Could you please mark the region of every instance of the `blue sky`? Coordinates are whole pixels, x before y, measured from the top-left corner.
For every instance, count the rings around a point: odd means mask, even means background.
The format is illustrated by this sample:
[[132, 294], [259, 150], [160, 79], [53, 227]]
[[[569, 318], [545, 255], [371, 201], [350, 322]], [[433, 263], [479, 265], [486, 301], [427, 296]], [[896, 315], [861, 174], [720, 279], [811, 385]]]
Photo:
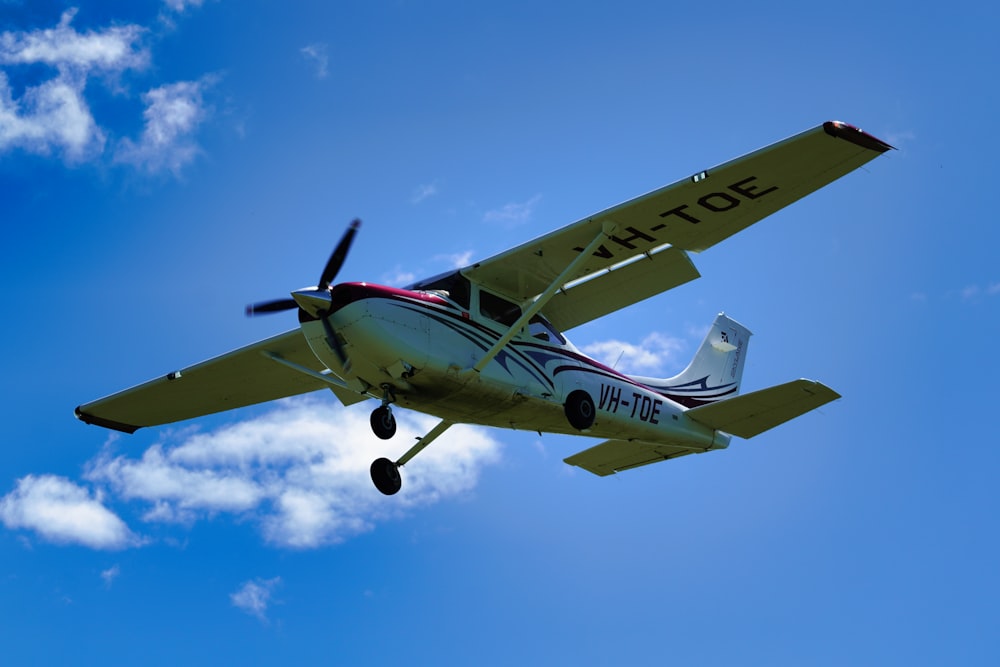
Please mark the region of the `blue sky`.
[[[999, 652], [1000, 592], [994, 339], [1000, 337], [1000, 276], [992, 159], [997, 153], [997, 10], [985, 3], [836, 3], [790, 9], [782, 3], [551, 3], [163, 1], [65, 2], [2, 0], [0, 4], [0, 200], [4, 370], [0, 472], [0, 644], [4, 664], [149, 664], [267, 662], [494, 664], [995, 664]], [[723, 309], [755, 332], [743, 380], [750, 390], [805, 376], [834, 386], [844, 399], [729, 450], [598, 478], [561, 463], [588, 440], [468, 427], [453, 429], [408, 466], [405, 492], [386, 499], [369, 487], [367, 462], [387, 453], [367, 429], [368, 404], [345, 408], [321, 394], [120, 437], [72, 418], [75, 405], [292, 327], [294, 316], [244, 319], [242, 306], [314, 283], [331, 248], [355, 215], [365, 223], [339, 278], [401, 284], [480, 258], [697, 171], [834, 118], [856, 124], [899, 149], [695, 258], [703, 278], [569, 333], [575, 344], [637, 373], [669, 376], [682, 368], [716, 313]], [[400, 441], [428, 429], [429, 418], [399, 410]]]

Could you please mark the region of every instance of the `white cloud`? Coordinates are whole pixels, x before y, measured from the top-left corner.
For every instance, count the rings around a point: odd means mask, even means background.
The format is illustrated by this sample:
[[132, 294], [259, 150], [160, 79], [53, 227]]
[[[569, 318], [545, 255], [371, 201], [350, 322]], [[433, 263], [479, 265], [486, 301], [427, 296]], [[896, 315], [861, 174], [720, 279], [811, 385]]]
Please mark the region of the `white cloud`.
[[109, 72], [120, 72], [126, 69], [140, 69], [148, 65], [148, 51], [139, 47], [138, 43], [145, 30], [137, 25], [113, 26], [100, 31], [77, 32], [70, 24], [77, 13], [77, 9], [70, 9], [63, 14], [56, 28], [26, 32], [5, 32], [0, 35], [0, 64], [46, 64], [57, 68], [62, 72], [71, 69], [87, 72], [94, 70]]
[[70, 26], [76, 10], [65, 12], [56, 28], [23, 32], [5, 32], [0, 35], [0, 66], [48, 65], [56, 70], [55, 76], [36, 85], [27, 87], [20, 98], [14, 99], [6, 74], [0, 71], [0, 151], [18, 147], [43, 156], [60, 149], [69, 161], [79, 161], [101, 153], [106, 137], [94, 119], [83, 95], [89, 74], [96, 72], [109, 75], [117, 74], [127, 69], [142, 69], [148, 64], [148, 52], [138, 44], [144, 30], [136, 25], [115, 26], [99, 31], [78, 32]]
[[82, 86], [72, 85], [63, 78], [53, 79], [35, 87], [28, 88], [20, 100], [13, 100], [6, 75], [0, 71], [0, 151], [14, 147], [19, 147], [38, 154], [48, 154], [54, 149], [62, 149], [69, 161], [78, 161], [101, 151], [105, 141], [104, 133], [98, 128], [82, 95]]
[[379, 441], [371, 432], [365, 409], [349, 409], [311, 397], [284, 400], [278, 408], [255, 419], [226, 426], [212, 432], [181, 435], [177, 444], [154, 444], [138, 459], [103, 453], [88, 466], [87, 479], [106, 486], [121, 499], [147, 501], [146, 521], [189, 522], [228, 513], [256, 521], [267, 543], [294, 548], [312, 548], [345, 540], [411, 508], [466, 492], [475, 485], [481, 467], [499, 458], [499, 444], [481, 428], [456, 425], [403, 469], [404, 487], [398, 495], [386, 498], [373, 488], [368, 471], [372, 460], [380, 456], [397, 457], [434, 425], [435, 419], [401, 410], [396, 411], [398, 431], [392, 442]]
[[537, 205], [543, 197], [539, 194], [524, 202], [514, 202], [508, 203], [499, 208], [488, 211], [484, 214], [484, 221], [490, 223], [498, 223], [508, 227], [514, 227], [528, 222], [531, 218]]
[[238, 590], [230, 595], [230, 600], [234, 606], [266, 623], [266, 612], [271, 600], [273, 591], [281, 582], [280, 576], [268, 580], [258, 579], [245, 582]]
[[201, 149], [192, 137], [194, 131], [207, 115], [203, 98], [204, 92], [215, 82], [215, 77], [207, 76], [197, 81], [186, 81], [169, 84], [153, 89], [142, 95], [147, 107], [144, 112], [145, 126], [138, 144], [127, 138], [121, 141], [115, 156], [116, 162], [127, 163], [152, 172], [168, 169], [176, 174], [199, 154]]
[[437, 185], [434, 183], [418, 185], [414, 190], [410, 200], [412, 204], [417, 204], [437, 194], [438, 190]]
[[105, 507], [100, 496], [94, 497], [85, 489], [65, 478], [51, 475], [28, 476], [18, 480], [16, 489], [0, 499], [0, 520], [10, 529], [25, 529], [34, 531], [47, 540], [58, 543], [74, 543], [97, 549], [120, 549], [131, 546], [136, 546], [141, 542], [119, 517]]
[[674, 361], [677, 354], [685, 348], [685, 342], [681, 339], [654, 332], [645, 337], [639, 344], [630, 343], [618, 340], [597, 341], [581, 347], [585, 353], [603, 363], [620, 371], [636, 374], [653, 374], [661, 372], [663, 365]]
[[315, 43], [306, 46], [300, 49], [300, 53], [316, 68], [316, 74], [317, 78], [322, 79], [328, 77], [328, 46], [324, 43]]
[[450, 268], [458, 269], [463, 268], [471, 264], [474, 251], [469, 250], [457, 253], [441, 254], [433, 256], [435, 261], [443, 261], [447, 263]]
[[400, 287], [412, 284], [416, 281], [417, 277], [415, 273], [402, 269], [401, 265], [396, 265], [392, 271], [381, 275], [381, 279], [383, 284]]
[[104, 570], [99, 574], [106, 588], [110, 588], [115, 579], [120, 575], [120, 566], [116, 564], [110, 568]]
[[164, 0], [164, 4], [171, 10], [177, 13], [182, 13], [189, 7], [199, 7], [203, 4], [203, 0]]

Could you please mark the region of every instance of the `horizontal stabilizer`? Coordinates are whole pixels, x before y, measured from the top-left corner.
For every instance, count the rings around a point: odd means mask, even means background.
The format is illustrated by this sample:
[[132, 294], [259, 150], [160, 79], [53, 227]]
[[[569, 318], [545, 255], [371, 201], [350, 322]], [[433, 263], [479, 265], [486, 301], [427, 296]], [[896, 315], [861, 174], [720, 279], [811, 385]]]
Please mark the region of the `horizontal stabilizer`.
[[750, 438], [823, 405], [840, 397], [838, 393], [823, 384], [810, 380], [801, 379], [689, 410], [685, 414], [692, 419], [717, 430], [744, 438]]
[[606, 476], [625, 470], [693, 453], [699, 453], [703, 450], [676, 446], [621, 440], [609, 440], [564, 459], [567, 464], [579, 467], [600, 476]]

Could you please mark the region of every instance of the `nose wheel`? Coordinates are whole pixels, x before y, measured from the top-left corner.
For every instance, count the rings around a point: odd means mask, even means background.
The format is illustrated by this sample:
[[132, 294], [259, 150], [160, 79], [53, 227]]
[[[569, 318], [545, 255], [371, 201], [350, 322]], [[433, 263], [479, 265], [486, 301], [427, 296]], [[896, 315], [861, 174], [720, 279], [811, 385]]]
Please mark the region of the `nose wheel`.
[[386, 440], [390, 439], [396, 434], [396, 422], [391, 410], [391, 403], [395, 401], [395, 397], [392, 386], [384, 383], [381, 387], [383, 391], [382, 405], [371, 413], [370, 420], [371, 427], [375, 435], [381, 439]]
[[381, 439], [386, 440], [390, 439], [396, 434], [396, 422], [389, 406], [385, 405], [375, 409], [371, 414], [370, 419], [371, 427], [375, 435]]

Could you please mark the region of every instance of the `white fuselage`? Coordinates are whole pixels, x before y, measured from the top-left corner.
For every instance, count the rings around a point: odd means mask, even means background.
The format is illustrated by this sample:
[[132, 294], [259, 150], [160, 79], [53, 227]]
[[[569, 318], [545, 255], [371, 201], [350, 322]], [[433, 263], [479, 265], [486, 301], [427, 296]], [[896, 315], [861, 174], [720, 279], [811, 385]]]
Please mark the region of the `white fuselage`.
[[479, 373], [471, 369], [505, 332], [508, 327], [457, 305], [437, 293], [405, 290], [362, 283], [350, 283], [334, 287], [334, 312], [328, 317], [333, 329], [340, 337], [349, 362], [346, 370], [328, 343], [326, 329], [319, 320], [302, 317], [301, 327], [313, 352], [328, 368], [357, 391], [380, 395], [384, 385], [391, 388], [396, 404], [451, 421], [553, 433], [580, 434], [567, 420], [563, 405], [572, 390], [587, 391], [597, 409], [595, 423], [583, 433], [595, 437], [666, 444], [679, 443], [707, 450], [726, 447], [730, 438], [686, 417], [686, 408], [642, 384], [581, 354], [555, 331], [534, 337], [526, 329], [518, 333]]

